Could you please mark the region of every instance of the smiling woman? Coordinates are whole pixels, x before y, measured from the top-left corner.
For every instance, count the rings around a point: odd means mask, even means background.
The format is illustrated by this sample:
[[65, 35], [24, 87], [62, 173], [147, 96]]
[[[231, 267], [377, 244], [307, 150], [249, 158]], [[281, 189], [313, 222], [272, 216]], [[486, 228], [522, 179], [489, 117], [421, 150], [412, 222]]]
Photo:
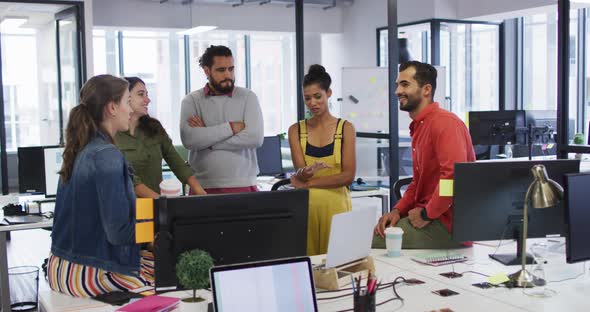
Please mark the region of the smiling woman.
[[129, 84], [130, 95], [129, 100], [132, 111], [128, 131], [118, 133], [115, 139], [117, 147], [122, 151], [134, 170], [134, 187], [137, 197], [158, 198], [160, 193], [160, 184], [163, 180], [161, 163], [164, 159], [179, 180], [189, 185], [195, 193], [201, 195], [206, 193], [193, 175], [192, 170], [180, 156], [174, 147], [171, 140], [166, 131], [158, 120], [148, 115], [148, 106], [151, 101], [144, 82], [138, 77], [125, 77]]

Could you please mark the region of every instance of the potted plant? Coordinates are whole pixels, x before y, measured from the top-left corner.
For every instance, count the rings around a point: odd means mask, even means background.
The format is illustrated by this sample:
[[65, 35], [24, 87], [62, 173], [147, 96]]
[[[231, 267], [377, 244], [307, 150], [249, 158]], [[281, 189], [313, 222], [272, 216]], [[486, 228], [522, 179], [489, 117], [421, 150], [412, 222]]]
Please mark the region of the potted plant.
[[196, 250], [186, 251], [180, 255], [176, 268], [176, 273], [179, 283], [185, 288], [193, 290], [193, 297], [182, 299], [182, 302], [189, 303], [194, 306], [195, 309], [200, 310], [207, 311], [207, 303], [206, 299], [196, 296], [196, 290], [209, 287], [209, 269], [214, 266], [212, 257], [206, 251], [195, 249]]

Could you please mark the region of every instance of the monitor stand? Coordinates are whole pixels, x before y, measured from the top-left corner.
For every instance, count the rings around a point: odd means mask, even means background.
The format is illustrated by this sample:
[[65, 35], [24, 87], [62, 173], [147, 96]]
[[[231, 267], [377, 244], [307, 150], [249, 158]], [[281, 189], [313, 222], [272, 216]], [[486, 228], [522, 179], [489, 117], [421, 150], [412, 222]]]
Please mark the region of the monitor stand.
[[[520, 229], [515, 229], [513, 233], [513, 237], [517, 243], [517, 249], [516, 253], [504, 254], [489, 254], [489, 257], [505, 265], [522, 265], [522, 246], [521, 241], [522, 243], [522, 237]], [[526, 264], [535, 264], [534, 258], [528, 253], [526, 255]]]

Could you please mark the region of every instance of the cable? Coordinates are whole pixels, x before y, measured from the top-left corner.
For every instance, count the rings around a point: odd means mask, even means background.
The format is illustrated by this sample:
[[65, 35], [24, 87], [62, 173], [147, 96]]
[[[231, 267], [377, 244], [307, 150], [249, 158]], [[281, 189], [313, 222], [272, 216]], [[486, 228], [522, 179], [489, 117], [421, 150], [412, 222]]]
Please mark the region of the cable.
[[489, 277], [490, 276], [479, 272], [478, 272], [470, 270], [467, 271], [465, 271], [457, 274], [461, 274], [462, 275], [466, 273], [472, 273], [480, 275], [485, 277]]

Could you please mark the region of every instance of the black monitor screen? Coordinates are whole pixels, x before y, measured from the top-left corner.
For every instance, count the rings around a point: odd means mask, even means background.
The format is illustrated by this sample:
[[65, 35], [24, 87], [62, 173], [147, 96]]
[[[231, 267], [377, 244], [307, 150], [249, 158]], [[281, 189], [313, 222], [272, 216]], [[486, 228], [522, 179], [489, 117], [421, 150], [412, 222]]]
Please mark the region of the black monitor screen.
[[565, 201], [566, 240], [566, 258], [568, 263], [590, 260], [590, 233], [590, 174], [574, 174], [566, 176]]
[[175, 271], [176, 260], [182, 252], [194, 249], [201, 249], [210, 253], [216, 265], [241, 263], [306, 255], [308, 208], [308, 190], [280, 191], [165, 198], [155, 200], [156, 226], [155, 230], [156, 236], [154, 248], [155, 260], [155, 282], [157, 288], [177, 286]]
[[271, 176], [283, 173], [282, 161], [281, 152], [281, 141], [279, 136], [273, 136], [269, 137], [264, 137], [264, 141], [262, 146], [257, 149], [257, 156], [259, 171], [259, 175]]
[[[564, 174], [579, 172], [580, 160], [545, 160], [543, 161], [510, 161], [459, 163], [455, 164], [454, 189], [453, 225], [453, 239], [459, 242], [483, 240], [495, 240], [505, 238], [512, 238], [512, 228], [522, 225], [524, 199], [527, 189], [533, 180], [531, 169], [536, 164], [544, 165], [550, 178], [564, 187]], [[564, 234], [563, 222], [564, 218], [563, 205], [545, 209], [528, 209], [529, 222], [528, 237], [543, 237], [550, 234]]]
[[35, 147], [18, 147], [18, 166], [19, 188], [19, 193], [44, 193], [45, 191], [44, 153], [43, 147], [39, 146]]
[[517, 130], [524, 128], [526, 118], [525, 111], [478, 111], [474, 112], [469, 112], [469, 129], [471, 138], [474, 145], [495, 145], [518, 144], [526, 144], [526, 138], [525, 133]]

